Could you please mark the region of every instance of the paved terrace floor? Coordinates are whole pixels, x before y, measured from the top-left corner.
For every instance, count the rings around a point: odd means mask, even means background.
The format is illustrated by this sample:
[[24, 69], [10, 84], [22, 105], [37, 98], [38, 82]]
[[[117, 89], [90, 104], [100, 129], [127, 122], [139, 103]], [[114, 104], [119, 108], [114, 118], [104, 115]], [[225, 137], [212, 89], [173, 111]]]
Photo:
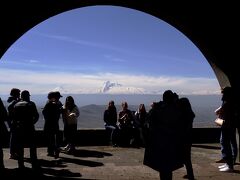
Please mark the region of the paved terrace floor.
[[[7, 179], [48, 179], [52, 180], [57, 179], [99, 179], [103, 180], [107, 179], [118, 180], [152, 180], [159, 179], [159, 174], [155, 171], [147, 167], [142, 164], [144, 148], [125, 148], [106, 146], [78, 146], [75, 155], [60, 153], [60, 157], [56, 159], [46, 156], [46, 148], [38, 148], [38, 156], [42, 168], [41, 173], [37, 173], [32, 170], [29, 161], [28, 149], [25, 150], [25, 165], [26, 167], [23, 171], [18, 169], [16, 160], [9, 159], [9, 149], [4, 149], [4, 158], [6, 169], [6, 175], [0, 174], [0, 180]], [[219, 144], [194, 144], [192, 150], [192, 158], [195, 175], [197, 180], [240, 180], [240, 166], [239, 162], [235, 165], [235, 169], [233, 173], [219, 172], [218, 169], [219, 163], [214, 162], [220, 158], [220, 149]], [[184, 167], [173, 172], [173, 178], [175, 180], [182, 179], [186, 172]]]

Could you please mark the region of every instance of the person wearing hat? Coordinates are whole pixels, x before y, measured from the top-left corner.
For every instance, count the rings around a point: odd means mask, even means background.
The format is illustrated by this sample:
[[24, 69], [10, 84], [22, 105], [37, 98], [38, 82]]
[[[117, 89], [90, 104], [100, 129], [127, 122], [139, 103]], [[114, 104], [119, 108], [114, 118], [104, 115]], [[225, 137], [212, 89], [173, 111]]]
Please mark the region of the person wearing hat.
[[16, 159], [18, 158], [17, 149], [16, 145], [18, 141], [18, 137], [16, 133], [16, 124], [14, 124], [15, 121], [13, 119], [13, 108], [16, 103], [20, 100], [20, 89], [16, 88], [12, 88], [10, 92], [10, 96], [8, 98], [7, 102], [9, 103], [7, 108], [8, 112], [8, 123], [10, 130], [10, 159]]
[[30, 100], [30, 95], [29, 91], [25, 90], [21, 92], [21, 100], [14, 105], [13, 114], [14, 123], [17, 125], [17, 134], [19, 138], [18, 145], [18, 164], [19, 168], [24, 168], [24, 145], [26, 144], [29, 146], [30, 150], [30, 157], [32, 165], [32, 168], [35, 169], [39, 167], [38, 163], [37, 162], [37, 150], [35, 142], [36, 142], [35, 135], [35, 124], [38, 120], [39, 118], [39, 114], [37, 110], [36, 106], [34, 102]]
[[7, 101], [8, 102], [10, 103], [11, 102], [14, 100], [19, 100], [20, 98], [20, 91], [21, 93], [20, 89], [16, 88], [12, 88], [10, 92], [10, 96]]
[[61, 98], [62, 96], [59, 91], [54, 91], [56, 92], [53, 92], [55, 97], [57, 98]]
[[57, 158], [59, 157], [60, 149], [60, 144], [59, 146], [60, 138], [59, 125], [59, 121], [62, 111], [62, 103], [58, 100], [62, 97], [59, 91], [52, 91], [48, 93], [48, 100], [43, 109], [42, 113], [44, 117], [45, 122], [44, 123], [44, 132], [46, 136], [47, 144], [47, 155], [50, 156]]

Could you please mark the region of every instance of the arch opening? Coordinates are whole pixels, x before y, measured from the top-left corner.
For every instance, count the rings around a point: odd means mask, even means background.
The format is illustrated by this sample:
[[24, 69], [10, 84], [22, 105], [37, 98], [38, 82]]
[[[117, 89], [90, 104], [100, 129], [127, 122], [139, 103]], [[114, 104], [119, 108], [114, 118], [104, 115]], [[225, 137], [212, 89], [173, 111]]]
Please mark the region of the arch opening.
[[[105, 67], [102, 67], [107, 65], [102, 62], [112, 63], [119, 64], [126, 64], [121, 68], [123, 69], [116, 69], [118, 68], [114, 66], [110, 66], [115, 70], [111, 72], [112, 69], [106, 69], [106, 73], [102, 76], [98, 75], [100, 74], [102, 75], [104, 71], [100, 71], [93, 76], [92, 74], [88, 74], [83, 77], [90, 77], [90, 79], [85, 79], [85, 83], [91, 81], [94, 85], [94, 83], [98, 85], [98, 91], [87, 91], [92, 93], [89, 94], [95, 94], [98, 92], [109, 91], [107, 92], [111, 95], [109, 96], [112, 97], [112, 92], [114, 95], [114, 90], [124, 94], [127, 94], [122, 90], [129, 90], [127, 91], [134, 94], [139, 93], [141, 93], [139, 94], [145, 93], [144, 88], [140, 86], [135, 87], [140, 81], [143, 85], [143, 83], [147, 82], [150, 84], [145, 85], [150, 87], [151, 85], [151, 92], [158, 94], [154, 97], [153, 101], [158, 100], [162, 97], [158, 96], [165, 90], [163, 89], [172, 89], [178, 93], [184, 95], [184, 94], [188, 94], [190, 92], [185, 92], [180, 90], [174, 89], [173, 82], [178, 83], [183, 83], [182, 86], [185, 87], [189, 87], [189, 84], [183, 84], [187, 82], [190, 83], [195, 83], [194, 86], [200, 87], [198, 86], [197, 85], [196, 80], [199, 79], [203, 81], [204, 80], [197, 77], [197, 76], [192, 79], [188, 77], [187, 78], [183, 80], [183, 79], [184, 78], [175, 76], [171, 77], [160, 77], [153, 73], [155, 72], [155, 73], [159, 71], [158, 67], [161, 67], [161, 65], [156, 65], [154, 61], [148, 60], [151, 58], [154, 60], [159, 54], [155, 54], [150, 51], [155, 48], [155, 52], [160, 51], [160, 49], [157, 49], [157, 46], [167, 51], [167, 49], [164, 49], [164, 45], [166, 46], [171, 43], [172, 40], [166, 39], [172, 36], [177, 37], [179, 41], [183, 39], [180, 38], [186, 38], [182, 35], [179, 35], [177, 31], [178, 36], [174, 36], [176, 32], [173, 28], [171, 29], [169, 25], [168, 27], [168, 31], [164, 31], [160, 33], [166, 33], [160, 38], [163, 38], [158, 41], [162, 40], [166, 43], [163, 45], [161, 44], [149, 47], [152, 43], [153, 45], [153, 39], [158, 37], [151, 38], [153, 37], [150, 36], [147, 38], [151, 40], [149, 40], [144, 43], [139, 42], [140, 37], [147, 36], [144, 34], [142, 34], [138, 31], [141, 29], [145, 30], [146, 33], [147, 31], [150, 35], [159, 33], [157, 31], [161, 29], [161, 28], [156, 29], [152, 30], [147, 29], [147, 25], [145, 24], [146, 27], [142, 26], [140, 27], [136, 20], [135, 22], [133, 18], [138, 18], [142, 20], [148, 15], [140, 12], [139, 10], [138, 13], [140, 14], [136, 14], [132, 13], [137, 10], [125, 8], [121, 7], [120, 9], [126, 11], [130, 11], [131, 16], [127, 17], [129, 18], [123, 18], [124, 20], [120, 22], [122, 23], [126, 22], [126, 19], [131, 19], [132, 17], [132, 22], [138, 27], [131, 26], [135, 33], [140, 33], [135, 36], [131, 35], [127, 36], [126, 33], [125, 31], [121, 32], [126, 34], [124, 35], [126, 36], [122, 36], [123, 39], [125, 37], [125, 41], [128, 42], [135, 41], [139, 41], [135, 45], [128, 43], [129, 50], [133, 47], [138, 46], [139, 50], [135, 52], [133, 51], [135, 50], [128, 51], [125, 50], [121, 47], [127, 47], [127, 45], [122, 45], [120, 41], [116, 42], [118, 43], [111, 41], [115, 37], [120, 34], [120, 33], [119, 31], [117, 35], [116, 29], [114, 29], [115, 35], [111, 35], [111, 33], [109, 32], [105, 34], [110, 35], [113, 37], [109, 39], [108, 38], [108, 43], [104, 42], [106, 43], [100, 43], [83, 39], [77, 40], [75, 38], [63, 36], [54, 33], [56, 29], [58, 30], [62, 28], [68, 28], [72, 26], [72, 25], [69, 20], [68, 22], [68, 26], [62, 27], [58, 25], [61, 24], [61, 20], [55, 20], [60, 22], [58, 23], [60, 24], [52, 24], [52, 30], [54, 32], [47, 34], [35, 31], [33, 30], [37, 30], [38, 26], [35, 27], [30, 31], [26, 33], [26, 37], [29, 34], [35, 36], [39, 36], [45, 39], [52, 39], [57, 40], [57, 44], [50, 41], [48, 41], [50, 45], [52, 43], [53, 43], [51, 47], [56, 50], [56, 54], [61, 54], [59, 53], [64, 52], [64, 54], [67, 54], [69, 58], [64, 59], [66, 60], [59, 60], [56, 62], [53, 61], [53, 59], [57, 59], [64, 55], [56, 56], [55, 57], [53, 51], [50, 55], [46, 55], [47, 50], [49, 50], [49, 47], [45, 47], [44, 51], [40, 53], [42, 58], [44, 59], [45, 57], [44, 63], [39, 63], [37, 59], [31, 58], [27, 58], [28, 62], [25, 61], [26, 59], [22, 62], [17, 62], [18, 64], [22, 63], [22, 65], [26, 67], [25, 68], [29, 70], [33, 70], [35, 72], [41, 71], [46, 73], [47, 74], [41, 73], [38, 76], [42, 81], [51, 82], [51, 78], [49, 77], [53, 76], [52, 82], [57, 80], [59, 76], [60, 77], [63, 77], [67, 75], [63, 73], [65, 72], [67, 68], [73, 72], [71, 76], [67, 76], [66, 80], [63, 84], [61, 79], [56, 83], [54, 84], [57, 86], [49, 86], [48, 90], [55, 89], [60, 90], [61, 92], [66, 94], [73, 93], [63, 87], [63, 85], [69, 85], [67, 82], [70, 79], [83, 79], [82, 73], [78, 78], [72, 76], [72, 75], [76, 76], [76, 73], [80, 71], [80, 72], [87, 71], [96, 71], [96, 67], [98, 66], [98, 70]], [[92, 48], [98, 49], [96, 52], [97, 55], [98, 53], [98, 57], [102, 57], [102, 60], [100, 60], [103, 64], [98, 65], [96, 61], [91, 61], [91, 58], [85, 60], [84, 62], [91, 62], [91, 64], [93, 68], [88, 68], [91, 66], [86, 66], [86, 64], [75, 64], [79, 62], [76, 58], [72, 62], [69, 60], [73, 55], [72, 50], [71, 52], [69, 48], [66, 48], [60, 44], [62, 40], [65, 44], [68, 43], [74, 43], [78, 45], [85, 46], [89, 46]], [[188, 71], [188, 75], [186, 76], [190, 76], [193, 71], [197, 71], [191, 69], [191, 62], [187, 62], [187, 64], [185, 64], [185, 67], [181, 69], [180, 67], [184, 60], [180, 58], [175, 58], [178, 56], [168, 57], [170, 55], [168, 54], [160, 57], [165, 58], [164, 62], [171, 61], [178, 67], [171, 66], [167, 66], [161, 69], [161, 73], [163, 70], [166, 74], [169, 71], [177, 71], [181, 72]], [[171, 83], [167, 86], [165, 88], [161, 88], [161, 84], [158, 84], [158, 89], [154, 89], [152, 84], [156, 83], [156, 81], [166, 83], [171, 80]], [[37, 81], [32, 79], [28, 80], [27, 81], [27, 77], [24, 77], [22, 82], [23, 82], [22, 86], [24, 89], [24, 85], [28, 85], [34, 82], [35, 82], [35, 85]], [[92, 33], [91, 38], [95, 40], [99, 40], [99, 41], [107, 37], [97, 35], [99, 36], [94, 35], [94, 34], [96, 27], [94, 27]], [[37, 51], [41, 46], [43, 47], [48, 45], [48, 43], [47, 43], [43, 41], [37, 45], [33, 51]], [[31, 40], [29, 40], [25, 37], [26, 38], [25, 49], [31, 48], [35, 47], [31, 44]], [[183, 46], [179, 46], [177, 48], [181, 50], [176, 50], [179, 55], [183, 55], [181, 51], [185, 50]], [[30, 76], [37, 75], [37, 74], [35, 73], [31, 74], [32, 72], [27, 71], [23, 71], [22, 75], [23, 74]], [[81, 51], [80, 58], [87, 58], [87, 55], [83, 55], [86, 49], [82, 48]], [[151, 17], [151, 19], [155, 19], [150, 21], [154, 24], [155, 24], [159, 23], [160, 19], [156, 19], [155, 17]], [[213, 83], [213, 82], [214, 81], [210, 80], [207, 85], [203, 83], [202, 87], [203, 89], [209, 87], [209, 85]], [[55, 76], [52, 75], [54, 74], [48, 74], [51, 71], [59, 71], [62, 73]], [[86, 7], [79, 9], [80, 12], [82, 12], [85, 10], [83, 9], [88, 10], [88, 8], [95, 8], [97, 7], [88, 6], [90, 7]], [[146, 55], [146, 54], [142, 57], [143, 56], [138, 54], [143, 54], [143, 53], [145, 49], [145, 52], [147, 47], [150, 53]], [[115, 55], [108, 54], [105, 52], [109, 51], [110, 50], [117, 52]], [[47, 70], [48, 65], [43, 64], [47, 62], [52, 62], [50, 69]], [[79, 93], [86, 94], [82, 88], [78, 92], [74, 92], [75, 94]], [[72, 15], [78, 11], [78, 9], [74, 9], [74, 10], [69, 11], [66, 13], [72, 12]], [[53, 19], [58, 16], [54, 16], [46, 21], [45, 22], [53, 20]], [[129, 84], [125, 85], [126, 82], [135, 82], [135, 84]], [[119, 102], [125, 100], [120, 98], [125, 96], [121, 96], [120, 95], [118, 104]], [[64, 67], [56, 67], [56, 66], [61, 63], [58, 62], [64, 63], [61, 65]], [[115, 10], [112, 10], [116, 13], [116, 9], [113, 8], [120, 8], [118, 7], [110, 6]], [[126, 73], [129, 71], [134, 71], [134, 73], [130, 74], [130, 75]], [[130, 61], [134, 58], [140, 58], [136, 60], [138, 60], [138, 61]], [[76, 89], [77, 85], [73, 87], [69, 87], [69, 89]], [[109, 46], [108, 44], [109, 43], [115, 43], [115, 45]], [[106, 14], [103, 14], [103, 19], [107, 17]], [[61, 14], [57, 15], [63, 17], [65, 13]], [[139, 61], [142, 65], [137, 66], [137, 65]], [[93, 98], [93, 103], [89, 103], [94, 105], [94, 99], [96, 99], [97, 98]], [[125, 23], [125, 27], [123, 24], [122, 26], [126, 28], [128, 27]], [[128, 59], [122, 57], [126, 57], [126, 54], [128, 54]], [[86, 33], [91, 33], [90, 30], [85, 32]], [[90, 28], [87, 26], [81, 26], [81, 28], [85, 27]], [[73, 31], [72, 30], [71, 34], [77, 33]], [[216, 87], [214, 93], [216, 94], [217, 92]], [[48, 92], [46, 91], [41, 91], [46, 94]], [[149, 23], [147, 18], [145, 23]], [[187, 46], [193, 45], [189, 43], [189, 41]], [[149, 56], [149, 54], [153, 54], [155, 55], [153, 56]], [[147, 66], [151, 64], [152, 62], [152, 64], [150, 68]], [[83, 81], [79, 83], [83, 86]], [[3, 59], [8, 58], [5, 56], [3, 56]], [[75, 52], [78, 52], [77, 49], [74, 49]], [[196, 49], [192, 55], [197, 52]], [[142, 73], [141, 71], [145, 71], [146, 71], [146, 73]], [[84, 24], [84, 22], [82, 19], [81, 23]], [[198, 63], [197, 67], [200, 68], [200, 66]], [[135, 71], [135, 70], [137, 69], [141, 70], [140, 71]], [[114, 78], [115, 78], [119, 79], [118, 80], [117, 82]], [[117, 28], [117, 24], [113, 27]], [[56, 46], [59, 45], [58, 49], [57, 50]], [[81, 67], [85, 65], [85, 69]], [[133, 68], [129, 68], [129, 66], [135, 67]], [[18, 67], [15, 67], [17, 71], [21, 72], [16, 68]], [[97, 81], [100, 77], [101, 81]], [[123, 81], [123, 79], [127, 79], [127, 81]], [[96, 90], [96, 86], [92, 88]], [[150, 105], [150, 101], [146, 103]], [[37, 69], [41, 67], [42, 69], [40, 70]], [[28, 86], [33, 89], [33, 86]], [[84, 35], [82, 32], [82, 37], [84, 37]], [[71, 68], [67, 66], [70, 64]], [[109, 77], [113, 78], [114, 79], [109, 79]], [[51, 57], [48, 60], [47, 57]], [[106, 104], [108, 100], [106, 100], [105, 103]], [[167, 24], [162, 23], [166, 26]], [[91, 83], [90, 87], [93, 86]], [[145, 61], [143, 58], [147, 59]], [[125, 74], [121, 72], [123, 72], [124, 70]], [[8, 90], [11, 87], [9, 86]], [[37, 88], [40, 89], [40, 86]], [[116, 14], [114, 15], [118, 17]], [[99, 14], [95, 18], [98, 16], [99, 18]], [[44, 27], [44, 23], [43, 21], [43, 25]], [[24, 38], [25, 34], [24, 36], [21, 38]], [[143, 60], [139, 60], [141, 58]], [[207, 92], [203, 92], [201, 93], [205, 93]], [[152, 93], [148, 93], [146, 94], [150, 94]], [[81, 98], [79, 101], [81, 102]], [[107, 48], [107, 51], [103, 51], [106, 50]], [[15, 61], [11, 62], [14, 63]], [[189, 65], [189, 68], [185, 68], [188, 67]], [[81, 69], [77, 68], [80, 67]], [[29, 54], [29, 52], [26, 53]], [[200, 56], [197, 57], [200, 58]], [[225, 81], [227, 81], [226, 78]], [[87, 98], [90, 99], [90, 97]], [[44, 29], [43, 27], [42, 30]], [[148, 70], [150, 69], [151, 71]], [[176, 72], [174, 73], [177, 74]]]

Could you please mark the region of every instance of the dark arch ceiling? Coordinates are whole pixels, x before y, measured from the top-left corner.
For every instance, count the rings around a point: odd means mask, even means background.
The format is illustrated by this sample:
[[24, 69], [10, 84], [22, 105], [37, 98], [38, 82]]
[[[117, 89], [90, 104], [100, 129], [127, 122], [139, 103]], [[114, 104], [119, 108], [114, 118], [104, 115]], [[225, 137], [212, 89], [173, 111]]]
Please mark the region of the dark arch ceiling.
[[240, 13], [236, 5], [231, 2], [218, 3], [205, 3], [201, 1], [187, 4], [179, 3], [173, 3], [165, 4], [158, 0], [52, 0], [30, 1], [23, 0], [19, 1], [6, 0], [2, 0], [0, 4], [0, 58], [4, 54], [11, 45], [26, 32], [39, 23], [55, 15], [76, 8], [95, 5], [111, 5], [127, 7], [145, 12], [155, 16], [167, 22], [176, 28], [184, 34], [198, 47], [210, 64], [215, 72], [221, 86], [230, 85], [240, 91], [240, 81], [238, 77], [238, 64], [239, 54], [236, 47], [240, 48], [238, 44], [239, 35], [238, 28]]

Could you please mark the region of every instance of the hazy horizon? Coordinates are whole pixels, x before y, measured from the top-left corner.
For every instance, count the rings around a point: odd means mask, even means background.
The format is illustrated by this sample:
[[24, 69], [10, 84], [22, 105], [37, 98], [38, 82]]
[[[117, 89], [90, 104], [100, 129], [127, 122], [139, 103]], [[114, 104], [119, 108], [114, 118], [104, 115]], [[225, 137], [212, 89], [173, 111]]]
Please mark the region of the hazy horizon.
[[[144, 103], [148, 111], [150, 109], [150, 105], [153, 101], [156, 102], [160, 101], [163, 97], [160, 95], [112, 95], [100, 94], [96, 95], [88, 94], [89, 95], [77, 94], [79, 95], [70, 94], [74, 97], [76, 105], [80, 108], [80, 116], [78, 120], [78, 128], [104, 128], [103, 115], [104, 111], [106, 108], [110, 100], [114, 100], [118, 111], [122, 110], [121, 109], [121, 104], [123, 101], [127, 101], [129, 105], [129, 110], [136, 111], [140, 103]], [[195, 127], [216, 127], [214, 123], [215, 115], [214, 111], [221, 103], [221, 95], [179, 95], [180, 98], [185, 97], [189, 98], [192, 108], [196, 115], [193, 125]], [[33, 95], [31, 96], [31, 100], [35, 102], [39, 112], [40, 116], [38, 123], [36, 124], [36, 128], [41, 129], [43, 128], [44, 120], [41, 112], [47, 100], [47, 95]], [[63, 104], [67, 95], [62, 93], [63, 97], [60, 100]], [[8, 96], [4, 98], [2, 96], [2, 99], [7, 106], [6, 100]], [[59, 121], [61, 129], [63, 126], [62, 119]]]
[[[66, 94], [60, 93], [64, 97], [60, 98], [60, 102], [64, 102], [66, 97], [68, 96], [72, 96], [75, 100], [76, 104], [80, 105], [78, 106], [83, 106], [91, 104], [102, 105], [107, 105], [109, 100], [114, 100], [116, 105], [117, 104], [121, 104], [123, 101], [127, 101], [129, 104], [134, 105], [138, 105], [145, 102], [145, 104], [151, 104], [151, 102], [156, 102], [161, 100], [162, 98], [162, 94], [75, 94], [69, 93], [71, 94]], [[220, 101], [221, 95], [215, 94], [178, 94], [180, 98], [181, 97], [188, 97], [191, 103], [198, 104], [200, 101], [200, 104], [210, 105], [218, 100]], [[31, 94], [31, 95], [30, 99], [40, 106], [44, 105], [46, 103], [47, 99], [47, 94]], [[0, 94], [1, 99], [5, 101], [8, 99], [9, 95], [3, 94], [1, 96]], [[207, 98], [197, 98], [199, 97], [209, 97]], [[206, 101], [205, 103], [203, 102]]]

